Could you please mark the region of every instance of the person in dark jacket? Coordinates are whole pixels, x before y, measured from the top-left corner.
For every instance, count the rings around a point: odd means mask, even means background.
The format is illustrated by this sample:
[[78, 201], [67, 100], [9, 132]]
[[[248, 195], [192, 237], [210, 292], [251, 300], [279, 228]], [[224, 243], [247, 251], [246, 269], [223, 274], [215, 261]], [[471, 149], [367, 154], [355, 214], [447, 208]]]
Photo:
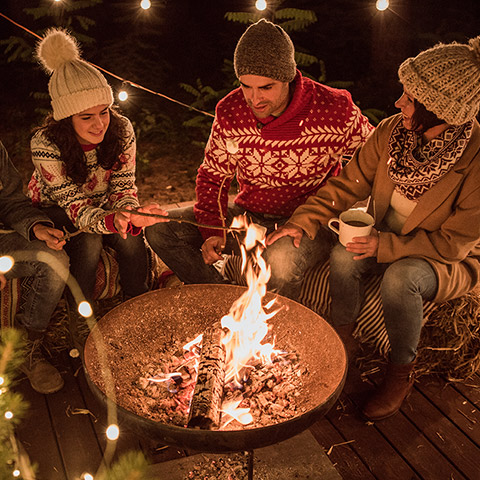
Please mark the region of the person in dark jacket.
[[53, 222], [43, 213], [33, 206], [23, 191], [21, 177], [10, 160], [4, 145], [0, 143], [0, 255], [10, 257], [13, 262], [12, 268], [0, 274], [0, 289], [4, 288], [8, 280], [15, 278], [32, 277], [32, 283], [27, 295], [23, 308], [16, 314], [14, 326], [25, 331], [27, 342], [27, 358], [20, 368], [27, 375], [33, 389], [43, 394], [54, 393], [62, 388], [63, 380], [58, 370], [46, 360], [42, 352], [42, 341], [52, 315], [63, 293], [68, 276], [69, 260], [63, 249], [65, 242], [62, 238], [63, 232], [53, 227]]

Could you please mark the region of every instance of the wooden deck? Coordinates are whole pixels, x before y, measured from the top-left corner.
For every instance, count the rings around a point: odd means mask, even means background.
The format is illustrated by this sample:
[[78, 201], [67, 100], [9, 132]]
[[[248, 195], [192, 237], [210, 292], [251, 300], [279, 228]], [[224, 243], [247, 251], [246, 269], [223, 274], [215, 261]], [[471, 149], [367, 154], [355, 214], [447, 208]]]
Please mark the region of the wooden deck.
[[[430, 377], [422, 377], [399, 413], [390, 419], [375, 424], [367, 423], [358, 416], [356, 410], [379, 377], [378, 373], [369, 376], [366, 382], [355, 367], [350, 373], [340, 399], [327, 415], [311, 427], [310, 431], [316, 440], [316, 449], [327, 457], [341, 477], [347, 480], [366, 480], [370, 479], [399, 480], [421, 479], [430, 480], [480, 480], [480, 380], [478, 376], [466, 384], [448, 384]], [[91, 392], [86, 382], [80, 360], [71, 358], [65, 350], [56, 354], [53, 360], [65, 378], [65, 387], [59, 392], [48, 396], [35, 393], [24, 378], [17, 388], [31, 404], [28, 414], [18, 430], [18, 436], [31, 461], [38, 464], [38, 480], [72, 480], [81, 478], [83, 472], [95, 473], [101, 464], [106, 442], [104, 433], [107, 424], [105, 410]], [[127, 450], [142, 450], [152, 465], [188, 456], [194, 453], [162, 445], [122, 428], [114, 460]], [[302, 477], [306, 479], [328, 478], [320, 474]], [[286, 474], [276, 479], [303, 478]]]

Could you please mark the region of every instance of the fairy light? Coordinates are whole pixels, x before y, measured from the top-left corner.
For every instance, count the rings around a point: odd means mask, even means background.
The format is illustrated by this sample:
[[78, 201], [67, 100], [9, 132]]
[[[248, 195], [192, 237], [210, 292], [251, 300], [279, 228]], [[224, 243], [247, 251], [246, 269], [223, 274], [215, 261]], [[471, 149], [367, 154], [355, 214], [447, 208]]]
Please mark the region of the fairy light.
[[14, 264], [14, 259], [10, 256], [6, 255], [1, 257], [0, 258], [0, 274], [3, 274], [7, 272], [12, 268]]
[[266, 0], [256, 0], [255, 6], [259, 11], [263, 11], [267, 8], [267, 4]]
[[94, 480], [94, 478], [90, 473], [87, 473], [83, 474], [83, 480]]
[[12, 473], [13, 477], [20, 477], [21, 472], [19, 471], [21, 470], [15, 469]]
[[119, 429], [118, 425], [114, 424], [110, 424], [112, 425], [109, 425], [106, 431], [106, 435], [109, 440], [117, 440], [119, 436]]
[[381, 11], [385, 11], [389, 6], [389, 0], [377, 0], [376, 2], [376, 6], [377, 10]]
[[4, 384], [5, 380], [3, 377], [0, 377], [0, 386]]
[[93, 314], [93, 310], [90, 304], [86, 301], [82, 301], [78, 306], [78, 312], [84, 317], [89, 317]]
[[141, 8], [145, 10], [149, 9], [151, 7], [151, 3], [150, 0], [142, 0], [140, 4]]
[[6, 411], [4, 415], [7, 420], [11, 420], [13, 417], [13, 413], [10, 411]]
[[128, 95], [127, 91], [122, 89], [122, 90], [119, 91], [118, 95], [118, 99], [123, 102], [127, 100], [128, 99]]

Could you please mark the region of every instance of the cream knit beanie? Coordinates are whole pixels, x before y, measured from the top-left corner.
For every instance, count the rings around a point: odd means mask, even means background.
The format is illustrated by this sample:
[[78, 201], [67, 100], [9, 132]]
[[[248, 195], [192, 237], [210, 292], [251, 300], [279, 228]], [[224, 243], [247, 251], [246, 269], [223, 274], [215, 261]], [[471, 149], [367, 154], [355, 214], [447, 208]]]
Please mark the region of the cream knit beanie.
[[36, 55], [45, 69], [51, 76], [49, 82], [49, 90], [54, 119], [59, 120], [66, 118], [95, 106], [105, 104], [109, 106], [113, 104], [113, 93], [105, 78], [99, 70], [80, 58], [79, 46], [74, 38], [61, 29], [50, 29], [42, 40], [37, 45]]
[[422, 52], [418, 56], [405, 60], [399, 67], [399, 78], [405, 89], [411, 95], [439, 118], [452, 125], [460, 125], [472, 119], [477, 115], [480, 104], [480, 36], [470, 40], [468, 44], [453, 43], [449, 44], [441, 44]]
[[234, 54], [234, 67], [237, 78], [243, 75], [255, 75], [267, 77], [282, 82], [290, 82], [295, 78], [296, 72], [296, 63], [294, 57], [294, 46], [289, 36], [281, 27], [270, 22], [264, 19], [260, 19], [257, 23], [250, 25], [241, 37], [236, 47]]

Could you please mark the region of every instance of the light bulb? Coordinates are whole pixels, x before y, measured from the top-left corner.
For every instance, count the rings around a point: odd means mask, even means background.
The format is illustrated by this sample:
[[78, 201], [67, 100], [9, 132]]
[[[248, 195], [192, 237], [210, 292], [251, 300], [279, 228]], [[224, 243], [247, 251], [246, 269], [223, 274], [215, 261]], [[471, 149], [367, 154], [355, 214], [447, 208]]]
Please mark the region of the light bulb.
[[143, 8], [145, 10], [149, 9], [151, 7], [151, 3], [150, 0], [142, 0], [140, 4], [141, 8]]
[[377, 0], [376, 2], [376, 6], [377, 10], [382, 11], [386, 10], [389, 6], [389, 0]]
[[0, 258], [0, 274], [3, 274], [7, 272], [12, 268], [14, 264], [14, 259], [10, 256], [6, 255], [1, 257]]
[[118, 439], [119, 435], [119, 427], [116, 425], [114, 424], [110, 424], [106, 431], [106, 435], [109, 440], [114, 440]]
[[82, 301], [78, 306], [78, 312], [84, 317], [88, 317], [92, 315], [93, 313], [93, 311], [91, 305], [86, 301]]
[[121, 90], [118, 94], [118, 99], [121, 101], [126, 101], [128, 98], [128, 94], [125, 90]]
[[258, 9], [256, 10], [262, 11], [266, 9], [267, 7], [267, 5], [266, 0], [256, 0], [255, 7]]

